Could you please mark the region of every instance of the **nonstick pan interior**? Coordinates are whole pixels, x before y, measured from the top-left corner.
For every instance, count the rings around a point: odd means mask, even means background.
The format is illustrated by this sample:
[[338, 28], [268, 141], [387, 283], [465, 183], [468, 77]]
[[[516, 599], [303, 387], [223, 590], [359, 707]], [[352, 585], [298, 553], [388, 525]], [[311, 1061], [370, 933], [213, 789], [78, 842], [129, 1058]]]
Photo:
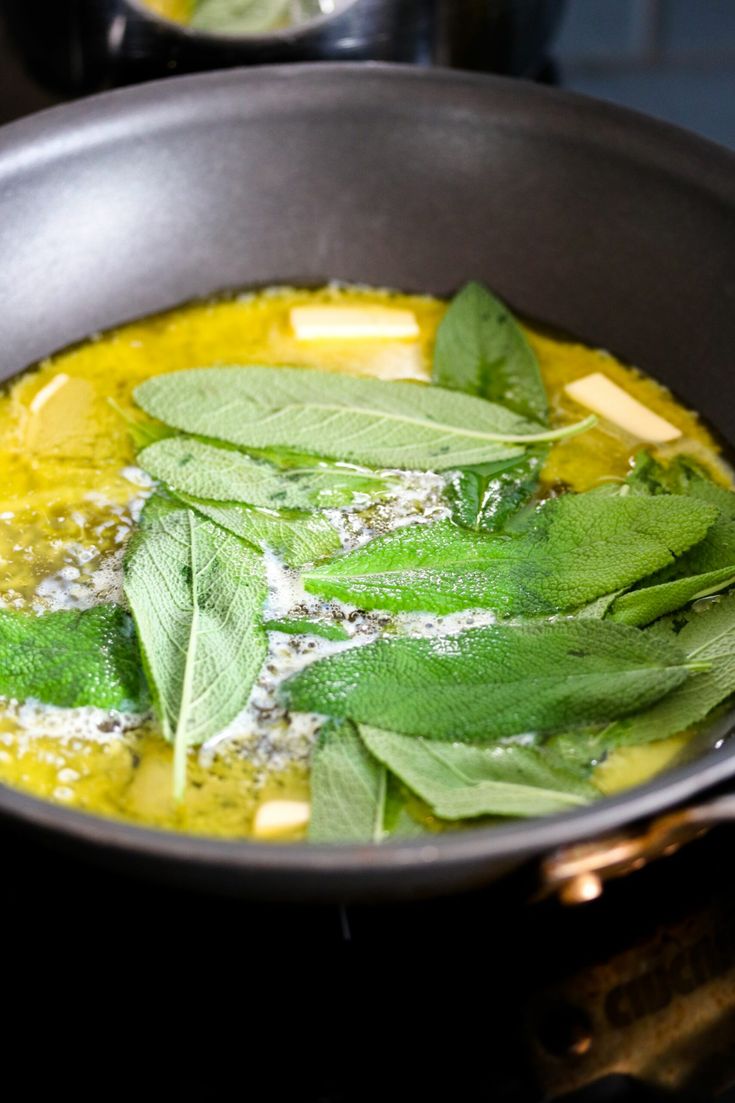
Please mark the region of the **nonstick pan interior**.
[[[171, 80], [89, 99], [12, 125], [0, 136], [0, 343], [3, 379], [64, 345], [112, 325], [224, 289], [284, 282], [315, 285], [333, 278], [445, 295], [470, 278], [484, 280], [521, 312], [641, 365], [705, 415], [726, 440], [735, 441], [735, 271], [735, 157], [693, 136], [622, 110], [530, 84], [464, 74], [382, 66], [316, 65], [219, 73]], [[587, 837], [688, 799], [735, 772], [735, 742], [626, 795], [562, 816], [377, 848], [277, 846], [189, 838], [90, 817], [0, 788], [0, 812], [64, 845], [80, 846], [96, 857], [234, 893], [300, 899], [399, 896], [451, 891], [493, 878], [555, 844]]]

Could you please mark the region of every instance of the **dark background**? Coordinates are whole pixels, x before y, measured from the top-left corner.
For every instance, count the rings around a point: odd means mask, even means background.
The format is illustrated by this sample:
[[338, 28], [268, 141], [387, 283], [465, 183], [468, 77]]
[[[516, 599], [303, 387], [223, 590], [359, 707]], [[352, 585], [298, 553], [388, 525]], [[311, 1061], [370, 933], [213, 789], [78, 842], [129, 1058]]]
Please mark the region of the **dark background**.
[[735, 0], [567, 0], [567, 8], [554, 52], [561, 62], [562, 82], [569, 88], [646, 112], [698, 132], [725, 145], [735, 148]]
[[[566, 0], [565, 10], [552, 52], [563, 86], [643, 111], [696, 131], [713, 140], [735, 148], [735, 0]], [[57, 100], [26, 77], [19, 62], [8, 49], [2, 22], [3, 0], [0, 0], [0, 123], [49, 105]], [[50, 4], [63, 4], [67, 0], [46, 0]]]

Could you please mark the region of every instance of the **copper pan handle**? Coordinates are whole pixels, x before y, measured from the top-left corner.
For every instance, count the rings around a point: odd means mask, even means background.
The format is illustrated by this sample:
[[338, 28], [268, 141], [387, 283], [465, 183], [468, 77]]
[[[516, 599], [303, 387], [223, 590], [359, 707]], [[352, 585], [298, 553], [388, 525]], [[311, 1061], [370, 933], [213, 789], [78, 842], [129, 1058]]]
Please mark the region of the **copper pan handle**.
[[735, 820], [735, 794], [727, 794], [703, 803], [677, 810], [652, 820], [640, 828], [557, 849], [544, 859], [540, 868], [541, 884], [539, 898], [557, 895], [564, 904], [578, 904], [594, 899], [601, 895], [606, 881], [623, 876], [642, 867], [652, 860], [673, 854], [684, 844], [703, 835], [714, 825]]

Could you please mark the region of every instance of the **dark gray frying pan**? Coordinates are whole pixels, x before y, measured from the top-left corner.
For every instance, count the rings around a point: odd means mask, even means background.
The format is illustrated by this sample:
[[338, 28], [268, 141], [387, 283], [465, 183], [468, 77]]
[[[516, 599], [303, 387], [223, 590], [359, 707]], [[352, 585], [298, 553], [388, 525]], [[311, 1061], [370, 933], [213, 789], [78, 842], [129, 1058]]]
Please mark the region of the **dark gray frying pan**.
[[[51, 351], [106, 327], [226, 288], [285, 281], [314, 284], [334, 278], [446, 295], [470, 277], [485, 280], [521, 312], [605, 347], [649, 370], [705, 415], [726, 440], [735, 440], [735, 157], [691, 135], [627, 112], [567, 94], [500, 79], [407, 68], [311, 65], [186, 77], [98, 97], [8, 126], [0, 138], [0, 352], [4, 379]], [[106, 861], [235, 893], [286, 898], [375, 898], [452, 891], [498, 877], [531, 857], [647, 819], [699, 795], [735, 774], [735, 740], [629, 794], [565, 815], [379, 847], [276, 846], [185, 837], [90, 817], [0, 787], [0, 810], [6, 818]], [[727, 726], [712, 734], [712, 749]]]

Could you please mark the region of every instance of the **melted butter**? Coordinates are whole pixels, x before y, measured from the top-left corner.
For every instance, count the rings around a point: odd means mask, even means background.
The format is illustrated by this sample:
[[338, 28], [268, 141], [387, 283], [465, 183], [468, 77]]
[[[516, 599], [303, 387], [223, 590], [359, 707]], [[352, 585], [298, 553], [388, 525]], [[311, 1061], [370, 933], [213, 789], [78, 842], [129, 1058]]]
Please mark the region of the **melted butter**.
[[[212, 303], [194, 304], [122, 327], [61, 353], [20, 377], [0, 398], [0, 601], [21, 608], [43, 608], [45, 586], [72, 570], [93, 579], [121, 550], [135, 518], [141, 495], [127, 429], [109, 399], [132, 413], [132, 389], [151, 375], [199, 366], [231, 363], [296, 364], [391, 379], [428, 380], [435, 332], [446, 306], [429, 298], [332, 287], [314, 291], [275, 290]], [[164, 828], [229, 837], [248, 836], [258, 803], [270, 799], [308, 799], [307, 767], [301, 762], [269, 773], [240, 756], [218, 752], [191, 756], [186, 800], [177, 806], [171, 798], [171, 750], [150, 726], [106, 740], [86, 738], [73, 729], [65, 737], [31, 733], [8, 716], [0, 718], [0, 780], [51, 800], [92, 812]], [[613, 360], [608, 354], [526, 330], [539, 359], [556, 418], [563, 423], [580, 419], [580, 411], [563, 393], [563, 384], [600, 369], [683, 431], [675, 450], [693, 452], [716, 469], [716, 446], [695, 415], [681, 407], [662, 386]], [[392, 304], [415, 312], [421, 329], [418, 340], [296, 342], [289, 326], [290, 307], [315, 302]], [[554, 446], [544, 476], [545, 482], [582, 490], [625, 474], [638, 443], [603, 424], [586, 434]], [[640, 783], [672, 763], [688, 741], [683, 736], [657, 744], [615, 752], [596, 772], [605, 793]]]
[[636, 747], [621, 747], [596, 768], [594, 780], [605, 795], [612, 795], [646, 781], [682, 759], [692, 736], [688, 734], [681, 734], [653, 743]]
[[188, 23], [192, 16], [194, 5], [194, 0], [142, 0], [143, 5], [156, 14], [165, 18], [184, 24]]

